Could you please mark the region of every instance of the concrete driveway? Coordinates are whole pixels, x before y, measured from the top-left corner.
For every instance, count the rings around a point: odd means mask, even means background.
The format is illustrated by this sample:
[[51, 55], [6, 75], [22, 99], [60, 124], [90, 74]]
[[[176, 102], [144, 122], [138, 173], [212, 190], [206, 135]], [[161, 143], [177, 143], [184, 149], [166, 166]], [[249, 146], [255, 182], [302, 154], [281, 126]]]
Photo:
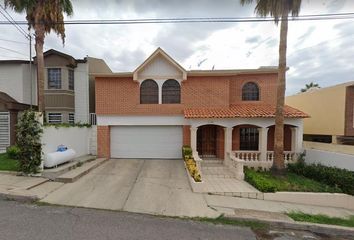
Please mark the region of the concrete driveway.
[[125, 159], [111, 159], [74, 183], [66, 184], [40, 201], [55, 204], [73, 206], [128, 211], [133, 212], [146, 213], [171, 216], [206, 217], [215, 217], [219, 214], [214, 210], [208, 207], [204, 195], [193, 193], [190, 188], [185, 169], [182, 160], [157, 160]]

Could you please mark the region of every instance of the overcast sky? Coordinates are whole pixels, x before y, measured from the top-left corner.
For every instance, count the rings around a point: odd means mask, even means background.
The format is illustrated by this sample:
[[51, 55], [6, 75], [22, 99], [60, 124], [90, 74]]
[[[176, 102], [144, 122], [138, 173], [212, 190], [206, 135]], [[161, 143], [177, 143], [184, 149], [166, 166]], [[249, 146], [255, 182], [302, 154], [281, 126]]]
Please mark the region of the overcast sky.
[[[132, 71], [140, 64], [158, 47], [162, 48], [188, 70], [193, 69], [223, 69], [256, 68], [262, 66], [277, 65], [278, 57], [279, 29], [274, 23], [268, 22], [260, 23], [194, 23], [164, 24], [122, 25], [72, 25], [66, 26], [66, 43], [64, 47], [60, 39], [54, 34], [47, 35], [45, 43], [45, 50], [52, 48], [70, 54], [77, 58], [88, 56], [103, 58], [114, 72], [125, 71]], [[290, 69], [287, 74], [287, 96], [296, 93], [307, 83], [313, 81], [323, 87], [354, 80], [354, 19], [348, 20], [302, 21], [289, 23], [288, 52], [288, 65]], [[241, 7], [238, 0], [102, 0], [73, 0], [74, 14], [69, 20], [82, 19], [126, 19], [149, 18], [198, 17], [243, 17], [254, 16], [253, 5]], [[0, 59], [12, 59], [25, 58], [29, 51], [24, 37], [12, 25], [0, 25], [0, 46], [21, 52], [16, 53], [0, 48]], [[300, 14], [317, 14], [354, 12], [354, 0], [303, 0], [302, 8]], [[8, 10], [15, 20], [25, 20], [25, 15], [20, 15]], [[3, 40], [15, 40], [16, 43]], [[0, 14], [0, 21], [5, 20]]]

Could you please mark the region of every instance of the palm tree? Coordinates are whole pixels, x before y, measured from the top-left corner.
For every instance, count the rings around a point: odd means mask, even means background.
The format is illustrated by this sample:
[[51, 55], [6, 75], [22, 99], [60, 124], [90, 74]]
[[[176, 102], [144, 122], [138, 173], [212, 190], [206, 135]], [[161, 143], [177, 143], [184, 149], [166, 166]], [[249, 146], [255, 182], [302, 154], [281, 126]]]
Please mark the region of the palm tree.
[[272, 170], [275, 174], [279, 174], [285, 172], [285, 166], [283, 153], [284, 147], [283, 141], [284, 139], [284, 113], [283, 113], [285, 97], [286, 77], [286, 72], [287, 68], [286, 61], [287, 37], [288, 27], [288, 17], [290, 13], [294, 16], [298, 16], [301, 6], [301, 0], [240, 0], [242, 5], [248, 4], [256, 2], [255, 13], [261, 17], [265, 17], [269, 15], [274, 18], [275, 25], [281, 22], [280, 27], [279, 59], [279, 70], [277, 84], [275, 124], [274, 154]]
[[303, 88], [302, 87], [301, 92], [307, 92], [309, 89], [314, 88], [320, 88], [319, 84], [311, 82], [312, 83], [306, 84], [305, 83], [305, 88]]
[[44, 63], [43, 48], [45, 36], [53, 30], [56, 34], [61, 36], [63, 44], [65, 43], [65, 36], [64, 17], [63, 12], [70, 17], [73, 13], [73, 8], [70, 0], [4, 0], [5, 7], [9, 7], [16, 12], [21, 13], [26, 13], [26, 17], [29, 29], [33, 27], [35, 34], [35, 46], [37, 62], [37, 83], [38, 105], [38, 109], [41, 113], [45, 110], [44, 101]]

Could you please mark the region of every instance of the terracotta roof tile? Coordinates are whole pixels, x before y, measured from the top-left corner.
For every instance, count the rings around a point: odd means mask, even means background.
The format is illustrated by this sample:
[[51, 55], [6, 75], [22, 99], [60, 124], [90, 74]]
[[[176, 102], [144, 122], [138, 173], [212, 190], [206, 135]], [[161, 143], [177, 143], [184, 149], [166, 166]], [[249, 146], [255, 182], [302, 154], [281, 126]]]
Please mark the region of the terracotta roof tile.
[[[275, 117], [275, 106], [269, 104], [247, 103], [242, 104], [232, 105], [228, 108], [195, 108], [185, 109], [184, 112], [185, 118], [246, 118], [270, 118]], [[287, 118], [306, 118], [310, 116], [299, 110], [286, 105], [284, 108], [284, 116]]]

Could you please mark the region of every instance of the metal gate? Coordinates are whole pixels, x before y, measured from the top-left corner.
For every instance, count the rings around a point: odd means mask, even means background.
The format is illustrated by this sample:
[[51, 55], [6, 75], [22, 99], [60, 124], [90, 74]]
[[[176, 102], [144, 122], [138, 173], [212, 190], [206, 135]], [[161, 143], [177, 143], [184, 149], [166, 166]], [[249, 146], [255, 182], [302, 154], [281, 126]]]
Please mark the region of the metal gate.
[[0, 112], [0, 153], [2, 153], [6, 151], [6, 149], [10, 144], [10, 117], [9, 112]]

